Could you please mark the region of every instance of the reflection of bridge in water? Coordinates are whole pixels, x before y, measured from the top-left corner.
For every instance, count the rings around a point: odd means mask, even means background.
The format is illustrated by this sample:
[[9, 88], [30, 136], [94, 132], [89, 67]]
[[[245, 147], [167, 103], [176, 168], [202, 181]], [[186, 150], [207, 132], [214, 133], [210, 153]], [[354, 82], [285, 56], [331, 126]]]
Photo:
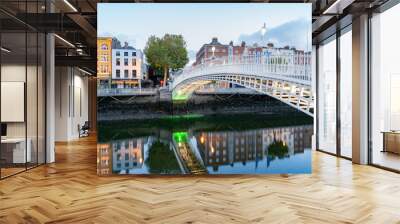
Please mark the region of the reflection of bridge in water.
[[191, 94], [202, 86], [212, 81], [222, 81], [245, 87], [270, 96], [283, 102], [311, 116], [313, 115], [314, 109], [314, 98], [312, 94], [311, 83], [311, 59], [310, 54], [303, 54], [298, 54], [282, 56], [270, 56], [265, 58], [257, 56], [246, 56], [242, 57], [238, 60], [229, 60], [229, 58], [220, 58], [208, 61], [207, 63], [194, 66], [183, 70], [180, 74], [175, 76], [170, 86], [170, 90], [173, 91], [173, 100], [180, 100], [187, 99]]
[[[236, 164], [246, 165], [246, 163], [255, 163], [257, 168], [257, 162], [267, 160], [267, 168], [272, 161], [303, 153], [305, 149], [311, 148], [312, 125], [298, 125], [300, 126], [278, 127], [253, 130], [233, 131], [198, 131], [178, 132], [172, 133], [171, 139], [157, 139], [152, 136], [120, 140], [116, 140], [98, 145], [98, 170], [99, 174], [108, 174], [112, 172], [124, 174], [144, 173], [148, 172], [145, 162], [148, 158], [150, 148], [154, 141], [159, 140], [166, 142], [170, 141], [170, 147], [165, 148], [175, 155], [175, 163], [179, 164], [181, 173], [201, 174], [207, 172], [207, 166], [216, 172], [220, 166], [228, 165], [233, 167]], [[278, 153], [270, 151], [269, 147], [276, 142], [281, 142], [285, 147]]]

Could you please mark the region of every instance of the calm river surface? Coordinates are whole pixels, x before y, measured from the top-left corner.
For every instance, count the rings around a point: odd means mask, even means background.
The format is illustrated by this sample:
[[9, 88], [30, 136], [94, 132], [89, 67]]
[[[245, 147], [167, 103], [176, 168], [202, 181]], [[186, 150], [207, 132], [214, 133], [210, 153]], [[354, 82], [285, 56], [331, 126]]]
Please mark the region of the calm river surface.
[[198, 115], [168, 116], [164, 118], [99, 122], [98, 147], [98, 175], [125, 174], [254, 174], [311, 173], [311, 138], [313, 129], [312, 118], [305, 116], [282, 117], [274, 115], [252, 114], [232, 114], [228, 115]]

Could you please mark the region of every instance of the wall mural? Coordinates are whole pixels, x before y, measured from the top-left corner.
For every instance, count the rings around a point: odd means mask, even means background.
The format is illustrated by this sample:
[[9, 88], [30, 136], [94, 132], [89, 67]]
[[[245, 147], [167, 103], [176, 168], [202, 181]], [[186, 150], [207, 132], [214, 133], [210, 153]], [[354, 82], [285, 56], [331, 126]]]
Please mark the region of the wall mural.
[[311, 140], [313, 132], [314, 96], [312, 92], [311, 67], [311, 4], [268, 4], [264, 3], [240, 4], [199, 4], [195, 3], [181, 4], [132, 3], [122, 4], [98, 3], [98, 63], [97, 67], [98, 87], [98, 175], [125, 174], [255, 174], [311, 173]]

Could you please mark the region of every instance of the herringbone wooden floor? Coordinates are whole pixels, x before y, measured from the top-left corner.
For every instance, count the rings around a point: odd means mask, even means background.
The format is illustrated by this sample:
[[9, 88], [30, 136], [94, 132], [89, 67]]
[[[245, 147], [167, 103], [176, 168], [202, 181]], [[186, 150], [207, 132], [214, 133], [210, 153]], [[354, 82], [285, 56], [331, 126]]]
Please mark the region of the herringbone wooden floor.
[[148, 177], [129, 176], [97, 177], [96, 172], [96, 140], [92, 136], [81, 141], [57, 145], [57, 163], [40, 167], [22, 174], [0, 181], [0, 223], [179, 223], [386, 223], [400, 223], [400, 175], [368, 166], [353, 165], [348, 161], [318, 152], [313, 153], [313, 175], [222, 176], [216, 177]]

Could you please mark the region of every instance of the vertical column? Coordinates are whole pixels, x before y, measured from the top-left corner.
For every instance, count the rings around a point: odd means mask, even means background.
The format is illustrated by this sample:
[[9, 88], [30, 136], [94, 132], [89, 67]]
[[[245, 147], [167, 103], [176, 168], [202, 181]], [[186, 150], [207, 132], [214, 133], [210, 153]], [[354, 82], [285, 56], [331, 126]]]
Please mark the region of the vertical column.
[[46, 163], [50, 163], [55, 161], [55, 150], [54, 146], [55, 126], [55, 49], [54, 34], [47, 34], [46, 37]]
[[337, 29], [336, 36], [336, 154], [337, 156], [341, 156], [341, 107], [341, 91], [340, 87], [341, 81], [341, 63], [340, 59], [341, 55], [340, 48], [341, 41], [340, 37], [341, 35], [341, 31]]
[[89, 113], [89, 118], [90, 128], [92, 132], [95, 132], [97, 129], [97, 116], [96, 118], [97, 112], [97, 84], [96, 80], [98, 80], [94, 77], [90, 77], [88, 81], [88, 85], [89, 91], [88, 89], [89, 95], [88, 99], [89, 109], [88, 107]]
[[317, 75], [317, 71], [318, 67], [317, 62], [317, 51], [318, 49], [316, 45], [312, 45], [311, 64], [311, 94], [313, 98], [313, 100], [314, 98], [312, 107], [314, 108], [313, 115], [314, 119], [313, 126], [312, 147], [313, 151], [317, 149], [317, 120], [318, 122], [317, 115], [316, 107], [317, 101]]
[[353, 19], [352, 30], [353, 31], [352, 38], [352, 93], [353, 97], [352, 102], [352, 159], [354, 163], [361, 164], [368, 164], [368, 88], [368, 46], [368, 15], [364, 14], [357, 18]]
[[[46, 74], [46, 134], [46, 163], [51, 163], [55, 161], [55, 147], [54, 143], [55, 129], [55, 43], [54, 34], [50, 33], [46, 35]], [[54, 12], [54, 7], [51, 1], [46, 1], [46, 12]]]

